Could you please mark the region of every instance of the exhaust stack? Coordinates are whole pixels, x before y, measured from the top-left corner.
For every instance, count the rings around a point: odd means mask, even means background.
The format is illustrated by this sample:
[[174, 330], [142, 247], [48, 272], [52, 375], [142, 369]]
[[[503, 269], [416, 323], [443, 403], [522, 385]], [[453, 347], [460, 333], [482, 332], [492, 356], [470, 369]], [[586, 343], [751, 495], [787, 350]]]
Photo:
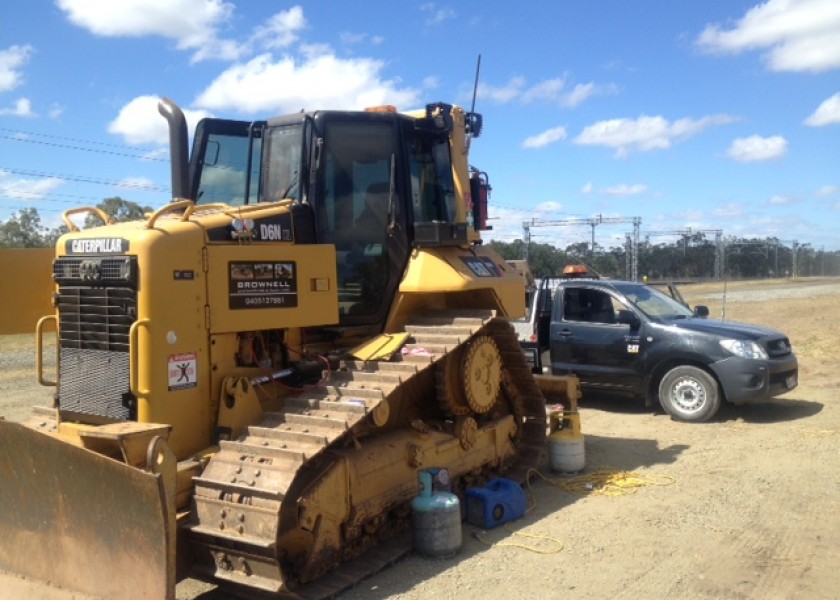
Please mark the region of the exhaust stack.
[[186, 120], [182, 111], [171, 99], [163, 97], [158, 104], [159, 113], [168, 121], [169, 133], [172, 195], [174, 199], [193, 199], [189, 197], [188, 173], [189, 169], [189, 158], [187, 144], [188, 138]]

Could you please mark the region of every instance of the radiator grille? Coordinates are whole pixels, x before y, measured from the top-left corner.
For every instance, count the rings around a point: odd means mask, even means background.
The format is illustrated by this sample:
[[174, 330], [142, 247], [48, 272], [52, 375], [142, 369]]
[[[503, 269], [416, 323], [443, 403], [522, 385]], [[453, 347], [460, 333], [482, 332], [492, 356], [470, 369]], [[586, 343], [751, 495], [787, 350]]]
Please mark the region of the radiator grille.
[[129, 390], [129, 330], [137, 318], [136, 265], [134, 257], [74, 257], [58, 258], [54, 264], [54, 276], [59, 285], [56, 301], [59, 323], [60, 366], [59, 370], [60, 392], [59, 403], [61, 410], [121, 420], [136, 418], [136, 402]]
[[60, 351], [60, 407], [62, 411], [69, 411], [80, 414], [93, 415], [119, 420], [136, 419], [135, 402], [129, 391], [129, 355], [125, 353], [62, 347]]
[[129, 330], [136, 317], [137, 305], [136, 292], [127, 288], [89, 287], [60, 287], [57, 299], [57, 305], [59, 316], [60, 343], [62, 348], [71, 348], [121, 352], [127, 353], [129, 349]]

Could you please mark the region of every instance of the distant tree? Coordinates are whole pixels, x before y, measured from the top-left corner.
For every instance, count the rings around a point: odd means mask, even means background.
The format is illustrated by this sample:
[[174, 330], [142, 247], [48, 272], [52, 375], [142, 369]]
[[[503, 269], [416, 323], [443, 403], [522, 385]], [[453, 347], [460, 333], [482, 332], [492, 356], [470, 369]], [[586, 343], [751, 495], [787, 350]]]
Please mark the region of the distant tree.
[[504, 260], [520, 260], [525, 258], [524, 253], [524, 243], [520, 240], [516, 240], [511, 243], [495, 240], [491, 240], [487, 245], [501, 256]]
[[6, 222], [0, 224], [0, 247], [15, 248], [26, 248], [43, 247], [48, 245], [45, 236], [49, 229], [42, 225], [37, 209], [33, 208], [25, 208], [13, 213]]
[[[134, 202], [123, 199], [119, 197], [111, 197], [105, 199], [95, 206], [110, 216], [113, 221], [120, 222], [142, 219], [145, 213], [154, 210], [150, 207], [146, 206], [142, 206]], [[85, 219], [84, 227], [86, 228], [103, 225], [101, 219], [96, 215], [92, 214], [88, 214]]]
[[69, 232], [69, 228], [63, 223], [57, 227], [52, 229], [48, 229], [44, 236], [44, 246], [54, 246], [57, 241], [59, 237]]

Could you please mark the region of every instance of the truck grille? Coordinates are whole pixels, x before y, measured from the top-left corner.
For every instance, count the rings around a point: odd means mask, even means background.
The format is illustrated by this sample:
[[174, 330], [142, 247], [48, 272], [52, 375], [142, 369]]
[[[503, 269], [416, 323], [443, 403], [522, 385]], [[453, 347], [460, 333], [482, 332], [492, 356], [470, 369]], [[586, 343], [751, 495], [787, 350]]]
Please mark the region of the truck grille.
[[770, 358], [777, 358], [789, 355], [792, 351], [792, 348], [788, 338], [784, 337], [785, 338], [779, 338], [767, 340], [765, 343], [765, 350]]
[[60, 369], [60, 410], [121, 420], [136, 418], [135, 401], [129, 390], [129, 331], [137, 316], [136, 265], [134, 257], [74, 257], [58, 258], [54, 264], [54, 273], [59, 289], [56, 299], [59, 321]]

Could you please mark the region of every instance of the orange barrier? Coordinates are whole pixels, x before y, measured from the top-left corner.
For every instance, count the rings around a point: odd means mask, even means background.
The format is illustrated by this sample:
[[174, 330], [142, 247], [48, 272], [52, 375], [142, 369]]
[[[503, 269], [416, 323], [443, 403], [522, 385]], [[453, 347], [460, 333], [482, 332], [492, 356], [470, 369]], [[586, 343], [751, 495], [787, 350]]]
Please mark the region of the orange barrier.
[[46, 315], [55, 314], [50, 300], [55, 289], [52, 277], [52, 262], [55, 252], [53, 248], [0, 249], [0, 335], [27, 333], [34, 333], [37, 320]]

